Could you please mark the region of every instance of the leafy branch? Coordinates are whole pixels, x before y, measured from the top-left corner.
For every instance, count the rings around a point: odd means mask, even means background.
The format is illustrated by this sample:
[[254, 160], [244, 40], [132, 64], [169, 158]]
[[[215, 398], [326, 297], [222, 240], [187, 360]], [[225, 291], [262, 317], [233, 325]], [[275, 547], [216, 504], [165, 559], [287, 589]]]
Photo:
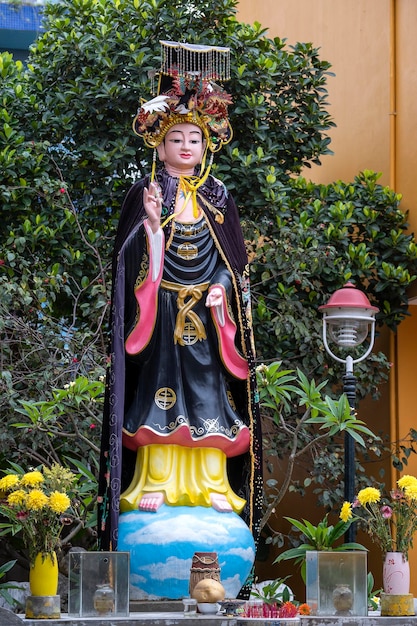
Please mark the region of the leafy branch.
[[[281, 362], [275, 362], [268, 365], [262, 365], [257, 368], [257, 378], [260, 395], [261, 408], [267, 409], [267, 415], [272, 421], [275, 427], [280, 429], [289, 436], [289, 453], [287, 457], [287, 467], [282, 483], [268, 504], [261, 520], [261, 529], [265, 526], [288, 490], [292, 480], [296, 460], [320, 442], [342, 432], [348, 432], [361, 447], [366, 445], [363, 434], [372, 439], [378, 439], [353, 412], [344, 393], [337, 401], [321, 393], [328, 381], [318, 384], [313, 380], [308, 380], [304, 373], [297, 369], [296, 374], [291, 370], [280, 370]], [[305, 407], [304, 413], [300, 415], [300, 407]]]

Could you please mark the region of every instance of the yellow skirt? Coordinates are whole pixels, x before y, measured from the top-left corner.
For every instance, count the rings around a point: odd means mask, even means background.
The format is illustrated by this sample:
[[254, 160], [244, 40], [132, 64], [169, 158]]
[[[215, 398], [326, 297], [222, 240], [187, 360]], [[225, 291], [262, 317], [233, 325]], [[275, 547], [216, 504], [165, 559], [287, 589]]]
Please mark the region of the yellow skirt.
[[134, 476], [129, 487], [121, 496], [120, 508], [121, 512], [138, 509], [143, 494], [160, 492], [164, 494], [165, 503], [173, 506], [211, 506], [211, 494], [220, 494], [224, 495], [234, 511], [240, 514], [246, 502], [232, 491], [227, 476], [227, 459], [224, 452], [215, 448], [193, 448], [170, 444], [151, 444], [138, 448]]

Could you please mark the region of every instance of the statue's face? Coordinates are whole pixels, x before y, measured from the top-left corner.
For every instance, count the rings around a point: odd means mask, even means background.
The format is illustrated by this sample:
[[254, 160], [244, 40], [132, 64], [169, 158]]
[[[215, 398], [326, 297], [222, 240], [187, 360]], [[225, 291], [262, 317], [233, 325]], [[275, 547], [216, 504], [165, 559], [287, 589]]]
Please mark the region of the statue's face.
[[204, 151], [205, 144], [203, 138], [201, 129], [196, 125], [189, 123], [181, 123], [173, 126], [167, 133], [163, 141], [157, 148], [160, 160], [164, 162], [166, 168], [169, 173], [179, 173], [188, 174], [193, 173], [194, 167], [201, 162]]

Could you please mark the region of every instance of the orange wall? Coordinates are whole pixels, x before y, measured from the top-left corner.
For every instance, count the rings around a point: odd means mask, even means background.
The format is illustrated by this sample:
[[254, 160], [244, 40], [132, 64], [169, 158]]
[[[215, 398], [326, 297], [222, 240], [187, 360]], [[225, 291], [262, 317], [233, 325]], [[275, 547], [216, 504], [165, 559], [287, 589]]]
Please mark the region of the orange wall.
[[410, 211], [411, 228], [417, 231], [417, 196], [414, 183], [417, 158], [417, 67], [415, 60], [415, 41], [417, 18], [417, 2], [412, 0], [281, 0], [239, 0], [239, 21], [251, 23], [257, 21], [267, 28], [269, 35], [286, 39], [288, 46], [299, 41], [310, 42], [320, 50], [321, 57], [330, 62], [336, 77], [328, 77], [329, 109], [337, 127], [329, 131], [333, 156], [323, 157], [322, 167], [314, 167], [304, 173], [316, 182], [331, 182], [338, 179], [349, 181], [362, 169], [371, 169], [382, 173], [381, 183], [390, 185], [403, 195], [403, 207]]
[[[403, 195], [401, 207], [409, 212], [410, 231], [417, 231], [417, 68], [415, 46], [417, 19], [417, 0], [257, 0], [239, 0], [238, 20], [250, 23], [257, 21], [267, 28], [269, 36], [286, 39], [288, 46], [297, 42], [312, 42], [320, 51], [321, 58], [329, 61], [336, 76], [328, 78], [329, 111], [338, 127], [329, 131], [333, 156], [322, 157], [322, 166], [305, 170], [304, 175], [316, 182], [328, 183], [340, 179], [348, 182], [362, 169], [371, 169], [382, 173], [381, 184], [389, 185]], [[417, 428], [417, 402], [415, 396], [415, 356], [417, 352], [417, 304], [410, 307], [410, 316], [400, 326], [396, 334], [392, 334], [387, 352], [393, 365], [388, 393], [381, 404], [373, 407], [367, 402], [367, 408], [374, 413], [373, 420], [388, 412], [389, 422], [387, 427], [393, 439], [404, 437], [411, 426]], [[417, 546], [410, 555], [412, 592], [417, 596]], [[405, 473], [417, 474], [417, 455], [411, 459]], [[417, 295], [417, 280], [410, 290], [410, 296]]]
[[410, 211], [409, 219], [412, 230], [417, 233], [417, 196], [416, 185], [417, 151], [417, 74], [416, 53], [417, 3], [413, 0], [402, 0], [396, 2], [396, 30], [397, 34], [396, 57], [397, 61], [396, 84], [397, 135], [396, 148], [396, 180], [395, 189], [403, 195], [403, 202], [404, 208]]
[[312, 42], [320, 51], [321, 58], [329, 61], [336, 76], [328, 78], [330, 112], [337, 126], [329, 131], [334, 156], [323, 157], [323, 167], [314, 167], [306, 172], [315, 182], [331, 182], [338, 179], [351, 180], [361, 169], [371, 169], [385, 173], [385, 184], [388, 184], [389, 164], [389, 0], [297, 0], [261, 0], [255, 3], [250, 0], [239, 0], [239, 20], [251, 23], [257, 21], [269, 29], [269, 35], [286, 39], [288, 46], [297, 42]]
[[[407, 434], [410, 428], [417, 429], [417, 413], [416, 380], [417, 370], [416, 365], [417, 343], [417, 309], [416, 305], [411, 305], [410, 309], [413, 314], [400, 325], [398, 333], [397, 343], [400, 356], [395, 366], [397, 370], [396, 375], [399, 384], [398, 401], [398, 412], [401, 417], [397, 432], [398, 439], [403, 439]], [[406, 473], [417, 475], [417, 454], [413, 454], [410, 458]], [[417, 453], [417, 444], [415, 448]]]

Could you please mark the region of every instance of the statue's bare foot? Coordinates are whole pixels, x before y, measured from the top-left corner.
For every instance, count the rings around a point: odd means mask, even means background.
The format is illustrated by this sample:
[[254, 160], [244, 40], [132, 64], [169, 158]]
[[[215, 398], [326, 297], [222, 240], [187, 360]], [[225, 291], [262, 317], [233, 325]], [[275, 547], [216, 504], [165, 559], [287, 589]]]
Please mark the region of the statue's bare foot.
[[211, 493], [210, 495], [211, 503], [213, 508], [220, 512], [230, 512], [233, 510], [225, 495], [217, 493]]
[[156, 512], [164, 502], [164, 496], [162, 492], [157, 492], [153, 493], [147, 493], [143, 494], [140, 501], [138, 506], [139, 510], [142, 510], [152, 512]]

